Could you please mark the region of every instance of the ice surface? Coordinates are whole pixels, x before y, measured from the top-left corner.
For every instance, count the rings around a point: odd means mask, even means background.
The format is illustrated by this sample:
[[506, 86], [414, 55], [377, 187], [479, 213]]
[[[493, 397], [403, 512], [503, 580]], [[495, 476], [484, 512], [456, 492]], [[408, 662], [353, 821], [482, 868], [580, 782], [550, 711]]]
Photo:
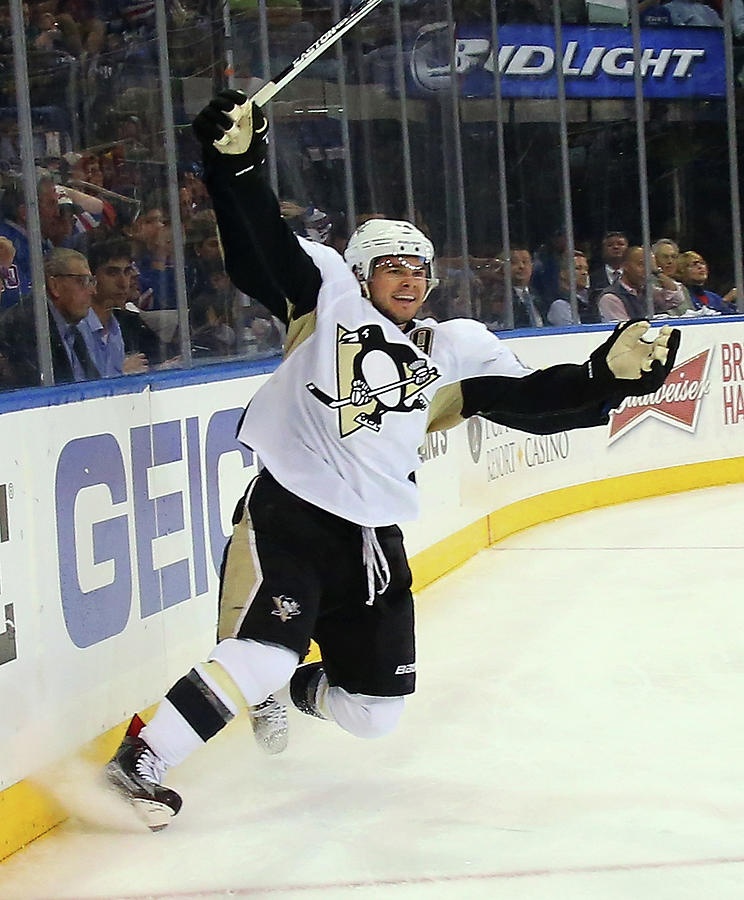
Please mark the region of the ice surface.
[[101, 825], [74, 819], [0, 865], [1, 900], [206, 900], [265, 897], [281, 900], [419, 900], [493, 900], [740, 900], [744, 893], [744, 552], [744, 484], [676, 495], [595, 511], [531, 529], [487, 550], [418, 596], [419, 686], [395, 735], [364, 743], [319, 720], [291, 713], [290, 748], [278, 758], [261, 755], [246, 723], [237, 722], [171, 774], [169, 783], [184, 795], [184, 809], [165, 832], [150, 835], [124, 815], [118, 828], [109, 804], [98, 810], [90, 771], [67, 772], [67, 791], [78, 776], [86, 782], [86, 804]]

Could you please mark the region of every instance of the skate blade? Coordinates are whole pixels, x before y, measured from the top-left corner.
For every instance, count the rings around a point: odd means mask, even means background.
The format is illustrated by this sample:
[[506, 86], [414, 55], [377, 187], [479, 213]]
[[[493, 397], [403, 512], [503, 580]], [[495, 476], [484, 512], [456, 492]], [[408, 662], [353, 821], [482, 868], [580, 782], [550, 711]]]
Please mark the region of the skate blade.
[[141, 798], [133, 798], [130, 801], [140, 820], [144, 822], [151, 831], [156, 832], [160, 831], [166, 828], [175, 814], [171, 808], [166, 805], [153, 800]]

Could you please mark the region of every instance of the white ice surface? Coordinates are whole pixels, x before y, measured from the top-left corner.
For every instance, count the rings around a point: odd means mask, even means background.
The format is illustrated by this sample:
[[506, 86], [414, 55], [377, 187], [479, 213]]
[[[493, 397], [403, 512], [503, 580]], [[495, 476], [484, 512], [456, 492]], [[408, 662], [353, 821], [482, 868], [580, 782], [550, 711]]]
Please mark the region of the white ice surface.
[[169, 783], [184, 795], [184, 809], [165, 832], [150, 835], [127, 821], [102, 827], [74, 819], [0, 865], [1, 900], [144, 900], [206, 900], [253, 897], [287, 900], [483, 898], [509, 900], [742, 900], [744, 884], [744, 485], [664, 497], [587, 513], [529, 530], [486, 551], [418, 596], [419, 685], [394, 736], [364, 743], [323, 722], [292, 714], [290, 749], [278, 758], [263, 757], [254, 747], [248, 726], [237, 722], [170, 775]]

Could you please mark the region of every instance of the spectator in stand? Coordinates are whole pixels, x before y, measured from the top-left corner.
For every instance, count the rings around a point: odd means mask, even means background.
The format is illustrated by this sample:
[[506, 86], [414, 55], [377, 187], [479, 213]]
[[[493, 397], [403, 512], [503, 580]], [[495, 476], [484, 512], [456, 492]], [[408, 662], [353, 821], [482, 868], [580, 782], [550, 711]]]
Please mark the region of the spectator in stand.
[[[96, 204], [96, 209], [88, 209], [82, 204], [85, 215], [80, 217], [82, 221], [82, 226], [86, 231], [93, 227], [103, 226], [109, 229], [113, 228], [117, 222], [117, 216], [114, 207], [103, 197], [98, 198], [96, 188], [104, 189], [102, 169], [99, 158], [95, 154], [89, 153], [80, 154], [72, 153], [65, 156], [70, 168], [68, 174], [69, 182], [65, 189], [75, 201], [76, 194], [72, 192], [75, 185], [86, 191], [84, 197], [89, 198], [87, 205], [94, 199], [100, 204], [100, 212]], [[93, 220], [89, 222], [88, 216], [92, 216]], [[75, 230], [79, 230], [77, 222]]]
[[202, 179], [202, 169], [200, 165], [196, 163], [182, 163], [179, 167], [181, 185], [190, 191], [194, 213], [204, 210], [212, 210], [211, 200], [205, 185]]
[[125, 307], [131, 276], [134, 270], [128, 241], [119, 240], [99, 242], [91, 246], [88, 256], [90, 267], [96, 279], [96, 285], [91, 307], [86, 317], [79, 326], [89, 352], [103, 378], [127, 374], [138, 374], [148, 371], [148, 360], [142, 352], [127, 353], [122, 330], [114, 312]]
[[644, 13], [656, 7], [661, 7], [669, 17], [672, 26], [693, 26], [722, 27], [723, 23], [713, 1], [709, 3], [702, 0], [641, 0], [639, 7], [640, 12]]
[[[601, 322], [615, 322], [649, 317], [646, 296], [646, 280], [645, 249], [639, 246], [632, 246], [627, 249], [622, 265], [621, 276], [600, 296], [598, 304]], [[675, 282], [670, 282], [676, 287], [672, 289], [657, 285], [652, 286], [652, 299], [655, 309], [663, 306], [667, 308], [683, 301], [684, 296], [681, 286]], [[657, 269], [655, 259], [651, 253], [652, 274], [658, 276], [661, 271]]]
[[194, 214], [186, 230], [186, 277], [187, 293], [190, 298], [205, 292], [212, 292], [209, 275], [208, 267], [217, 262], [222, 266], [222, 252], [218, 234], [215, 216], [213, 210], [203, 210]]
[[122, 331], [126, 355], [143, 354], [150, 367], [170, 367], [181, 361], [176, 355], [178, 351], [174, 343], [164, 343], [156, 332], [145, 320], [146, 313], [142, 313], [140, 307], [143, 303], [142, 294], [139, 283], [139, 273], [129, 254], [131, 269], [129, 274], [125, 302], [121, 307], [117, 306], [113, 311]]
[[701, 255], [695, 251], [688, 251], [681, 254], [678, 261], [678, 276], [689, 292], [690, 300], [694, 309], [704, 313], [711, 312], [722, 314], [737, 314], [736, 304], [737, 294], [736, 288], [732, 288], [722, 297], [718, 294], [704, 288], [709, 275], [707, 263]]
[[590, 279], [592, 299], [596, 302], [606, 289], [616, 282], [621, 275], [623, 263], [629, 244], [626, 234], [621, 231], [606, 231], [603, 237], [601, 245], [601, 262], [590, 270]]
[[538, 306], [538, 299], [530, 287], [533, 270], [532, 254], [525, 245], [513, 245], [508, 253], [505, 249], [500, 256], [503, 260], [508, 254], [511, 263], [512, 300], [514, 328], [533, 328], [543, 326], [544, 322]]
[[189, 316], [191, 332], [191, 345], [193, 357], [223, 357], [233, 355], [237, 347], [237, 339], [231, 305], [215, 292], [203, 292], [194, 297], [189, 304]]
[[561, 227], [553, 232], [547, 242], [538, 249], [535, 254], [531, 286], [533, 291], [539, 299], [541, 314], [545, 316], [553, 300], [562, 295], [560, 291], [560, 271], [565, 262], [566, 246], [567, 242], [565, 230]]
[[652, 245], [652, 250], [659, 272], [655, 277], [656, 285], [676, 292], [680, 287], [682, 292], [682, 299], [678, 302], [673, 298], [668, 302], [672, 305], [665, 305], [660, 301], [661, 293], [655, 292], [654, 297], [657, 304], [654, 311], [658, 314], [665, 314], [671, 316], [683, 316], [693, 308], [687, 289], [676, 278], [679, 253], [678, 244], [669, 238], [661, 238]]
[[[23, 191], [18, 185], [4, 189], [2, 200], [3, 220], [0, 224], [0, 237], [8, 237], [15, 249], [15, 257], [13, 263], [16, 271], [11, 276], [19, 281], [19, 291], [15, 299], [30, 292], [31, 288], [31, 267], [29, 243], [26, 229], [27, 223], [26, 204]], [[56, 187], [50, 177], [44, 176], [38, 181], [38, 204], [43, 250], [46, 254], [54, 247], [65, 242], [72, 233], [71, 205], [66, 201], [64, 210], [60, 208]], [[11, 295], [3, 300], [2, 306], [11, 306]]]
[[155, 5], [154, 0], [109, 0], [109, 4], [113, 17], [120, 21], [120, 25], [126, 33], [137, 34], [147, 39], [153, 37], [155, 32]]
[[[54, 184], [54, 198], [56, 209], [49, 203], [49, 215], [44, 215], [41, 219], [42, 236], [54, 247], [64, 247], [71, 248], [75, 229], [75, 210], [73, 201], [64, 189]], [[71, 249], [80, 249], [78, 246]]]
[[[94, 281], [86, 257], [74, 250], [58, 248], [51, 251], [45, 262], [45, 274], [53, 371], [55, 383], [75, 382], [101, 377], [90, 355], [78, 325], [88, 314], [94, 289]], [[5, 386], [18, 387], [37, 385], [42, 382], [39, 366], [33, 304], [29, 298], [18, 303], [0, 317], [0, 368]]]
[[128, 114], [119, 120], [117, 139], [125, 143], [125, 159], [137, 161], [148, 157], [151, 152], [145, 137], [145, 124], [139, 116]]
[[81, 49], [89, 55], [94, 56], [102, 51], [105, 41], [106, 29], [97, 0], [60, 0], [57, 4], [57, 16], [69, 16], [76, 24], [81, 44]]
[[511, 261], [513, 328], [541, 327], [544, 323], [537, 304], [537, 298], [530, 289], [530, 281], [532, 273], [532, 257], [530, 252], [525, 246], [514, 244], [510, 250], [503, 249], [498, 258], [485, 268], [477, 263], [476, 274], [484, 287], [481, 318], [490, 330], [498, 331], [506, 329], [508, 321], [504, 277], [504, 261], [507, 256]]
[[17, 295], [2, 296], [2, 306], [6, 307], [11, 305], [31, 290], [31, 268], [29, 244], [26, 229], [26, 205], [23, 191], [18, 187], [6, 187], [2, 197], [3, 220], [0, 224], [0, 236], [9, 240], [15, 249], [13, 264], [16, 270], [15, 275], [19, 283], [19, 290]]
[[192, 348], [196, 356], [232, 355], [237, 352], [249, 357], [264, 357], [280, 351], [282, 341], [282, 335], [268, 309], [239, 291], [232, 283], [224, 268], [222, 257], [203, 264], [208, 281], [208, 289], [195, 297], [189, 305], [192, 334]]
[[734, 36], [740, 42], [744, 36], [744, 0], [733, 0], [732, 7], [732, 20]]
[[196, 210], [190, 187], [181, 184], [178, 191], [179, 203], [179, 207], [181, 222], [185, 237], [188, 237], [188, 229]]
[[6, 237], [0, 237], [0, 310], [8, 308], [16, 304], [20, 299], [20, 283], [18, 270], [14, 263], [16, 250], [12, 242]]
[[175, 276], [172, 259], [173, 241], [171, 224], [165, 212], [168, 206], [155, 194], [151, 194], [144, 204], [132, 228], [132, 236], [135, 241], [135, 260], [139, 273], [139, 283], [143, 292], [152, 291], [147, 308], [151, 310], [175, 310], [176, 306]]
[[56, 0], [39, 0], [29, 4], [28, 10], [29, 20], [27, 31], [28, 46], [31, 51], [41, 51], [61, 53], [76, 57], [80, 56], [83, 49], [78, 22], [67, 12], [58, 10]]
[[469, 268], [473, 276], [473, 280], [471, 284], [471, 295], [474, 302], [475, 309], [480, 311], [478, 318], [482, 321], [492, 323], [493, 330], [500, 330], [504, 327], [505, 315], [505, 300], [504, 263], [497, 255], [469, 258]]
[[[599, 313], [595, 303], [590, 299], [589, 280], [589, 266], [588, 261], [584, 253], [576, 250], [573, 257], [576, 285], [576, 296], [580, 324], [590, 324], [599, 322]], [[565, 256], [561, 263], [558, 276], [559, 290], [558, 295], [548, 309], [547, 318], [550, 325], [557, 326], [569, 326], [573, 324], [573, 317], [570, 300], [571, 292], [569, 262]]]
[[43, 176], [38, 183], [38, 195], [40, 226], [43, 246], [45, 253], [50, 251], [54, 247], [63, 247], [73, 234], [73, 204], [70, 198], [62, 189], [58, 189], [51, 177]]
[[311, 241], [328, 245], [332, 243], [332, 220], [326, 212], [312, 205], [304, 206], [292, 200], [281, 200], [280, 209], [282, 215], [294, 233]]

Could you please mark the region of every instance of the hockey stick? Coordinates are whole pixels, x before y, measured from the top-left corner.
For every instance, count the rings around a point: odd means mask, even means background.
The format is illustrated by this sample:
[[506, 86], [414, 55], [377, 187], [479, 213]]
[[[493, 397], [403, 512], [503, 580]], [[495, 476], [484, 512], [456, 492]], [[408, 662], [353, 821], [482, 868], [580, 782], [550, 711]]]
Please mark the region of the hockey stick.
[[270, 100], [316, 59], [374, 9], [384, 0], [366, 0], [359, 7], [340, 20], [305, 50], [279, 74], [264, 84], [251, 99], [253, 103], [260, 107]]
[[[339, 399], [335, 399], [320, 389], [313, 383], [309, 383], [305, 386], [313, 395], [327, 406], [333, 409], [335, 409], [353, 404], [350, 397]], [[398, 388], [403, 387], [415, 381], [415, 375], [395, 382], [380, 386], [369, 391], [368, 398], [372, 399], [379, 395]], [[432, 374], [436, 370], [432, 370]]]

